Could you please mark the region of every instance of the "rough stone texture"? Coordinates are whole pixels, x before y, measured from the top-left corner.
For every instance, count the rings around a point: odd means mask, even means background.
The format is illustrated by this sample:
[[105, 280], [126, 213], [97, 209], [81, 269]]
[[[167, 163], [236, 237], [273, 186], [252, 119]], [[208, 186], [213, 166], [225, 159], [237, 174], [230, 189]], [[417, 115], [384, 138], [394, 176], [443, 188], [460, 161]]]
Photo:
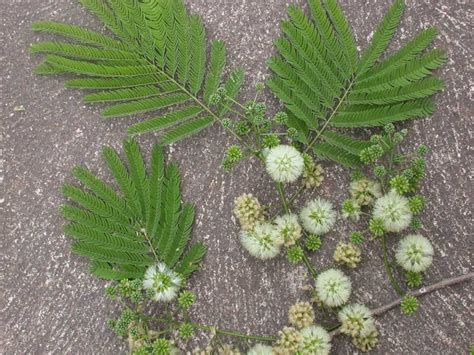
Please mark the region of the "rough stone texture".
[[[105, 328], [105, 320], [117, 311], [113, 304], [105, 300], [102, 290], [105, 283], [90, 276], [84, 259], [71, 255], [68, 241], [61, 232], [62, 220], [56, 211], [63, 200], [57, 190], [64, 181], [71, 181], [70, 172], [74, 165], [84, 164], [103, 175], [107, 175], [99, 154], [102, 144], [118, 147], [125, 136], [125, 129], [135, 118], [104, 121], [99, 118], [99, 107], [82, 104], [80, 92], [64, 89], [62, 78], [40, 78], [32, 74], [32, 68], [39, 60], [28, 55], [28, 45], [41, 37], [29, 31], [31, 22], [37, 19], [54, 19], [98, 28], [98, 22], [73, 0], [8, 0], [2, 2], [1, 29], [2, 117], [2, 194], [0, 204], [2, 212], [1, 263], [2, 287], [0, 352], [7, 354], [16, 353], [117, 353], [126, 351], [124, 343]], [[197, 320], [220, 327], [261, 334], [273, 334], [286, 323], [288, 306], [303, 296], [304, 268], [290, 266], [283, 257], [264, 264], [250, 258], [238, 244], [238, 227], [230, 215], [233, 198], [244, 192], [253, 192], [265, 203], [276, 202], [276, 194], [257, 161], [247, 162], [229, 175], [218, 169], [224, 146], [233, 141], [217, 125], [194, 138], [168, 149], [169, 157], [179, 162], [183, 172], [185, 198], [196, 203], [198, 215], [193, 237], [208, 242], [209, 250], [203, 269], [191, 281], [192, 288], [199, 291], [199, 308], [193, 313]], [[406, 125], [413, 128], [406, 144], [410, 149], [423, 142], [431, 147], [428, 178], [423, 190], [429, 197], [429, 207], [424, 216], [424, 232], [433, 241], [437, 256], [426, 278], [427, 284], [471, 270], [472, 232], [472, 169], [471, 156], [473, 106], [469, 96], [471, 86], [472, 4], [462, 0], [407, 0], [407, 10], [393, 47], [412, 37], [419, 29], [432, 25], [439, 27], [440, 35], [435, 44], [447, 50], [450, 60], [440, 74], [446, 79], [447, 89], [437, 97], [439, 109], [432, 117]], [[377, 319], [382, 337], [375, 353], [420, 354], [465, 354], [473, 338], [472, 282], [431, 294], [421, 300], [421, 310], [411, 318], [403, 317], [399, 310], [394, 310]], [[248, 73], [248, 84], [266, 77], [265, 61], [273, 53], [272, 41], [279, 34], [278, 22], [284, 16], [289, 0], [188, 0], [189, 8], [203, 16], [210, 38], [224, 38], [229, 50], [229, 63], [243, 67]], [[359, 269], [350, 273], [355, 289], [352, 299], [377, 307], [397, 297], [384, 274], [378, 246], [373, 244]], [[388, 0], [341, 0], [361, 46], [365, 46], [376, 24], [390, 4]], [[329, 175], [318, 193], [337, 201], [343, 200], [345, 192], [339, 187], [348, 182], [348, 171], [328, 165]], [[323, 252], [312, 258], [317, 268], [328, 266], [334, 244], [348, 232], [340, 230], [325, 238]], [[346, 338], [335, 340], [334, 353], [346, 355], [355, 351]], [[149, 150], [152, 139], [148, 136], [141, 139], [144, 152]], [[277, 107], [277, 102], [267, 94], [267, 102], [274, 111]], [[24, 104], [26, 112], [15, 112], [13, 107]], [[251, 88], [244, 95], [254, 95]]]

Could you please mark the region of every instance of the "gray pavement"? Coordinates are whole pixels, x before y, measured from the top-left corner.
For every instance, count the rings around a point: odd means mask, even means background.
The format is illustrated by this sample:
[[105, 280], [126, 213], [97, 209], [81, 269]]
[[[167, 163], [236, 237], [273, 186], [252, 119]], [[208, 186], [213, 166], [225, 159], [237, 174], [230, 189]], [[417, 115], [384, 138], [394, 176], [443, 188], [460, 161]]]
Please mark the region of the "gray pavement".
[[[105, 320], [117, 313], [117, 307], [103, 296], [104, 282], [89, 276], [85, 260], [69, 253], [69, 240], [61, 233], [62, 220], [57, 211], [62, 199], [58, 191], [63, 182], [72, 180], [70, 174], [73, 165], [84, 164], [101, 175], [108, 176], [99, 153], [103, 144], [119, 147], [127, 125], [137, 120], [132, 118], [105, 121], [100, 119], [98, 106], [84, 105], [80, 92], [65, 89], [61, 78], [40, 78], [31, 73], [38, 60], [28, 55], [28, 46], [41, 37], [29, 31], [31, 22], [38, 19], [51, 19], [100, 28], [99, 23], [74, 0], [2, 0], [0, 31], [1, 71], [1, 97], [2, 193], [0, 197], [1, 221], [1, 311], [0, 354], [113, 354], [126, 352], [125, 343], [105, 328]], [[193, 238], [206, 241], [209, 249], [203, 269], [192, 278], [191, 287], [200, 294], [193, 316], [199, 321], [221, 327], [259, 334], [272, 334], [286, 324], [288, 306], [303, 297], [304, 268], [289, 265], [284, 257], [263, 264], [251, 258], [239, 247], [238, 227], [230, 215], [234, 198], [244, 192], [253, 192], [265, 203], [276, 202], [276, 194], [257, 161], [248, 161], [228, 175], [218, 168], [224, 147], [233, 141], [216, 125], [196, 137], [168, 148], [169, 157], [178, 161], [182, 169], [185, 198], [196, 204], [198, 213]], [[446, 277], [471, 271], [472, 237], [472, 122], [473, 106], [469, 96], [472, 82], [472, 2], [459, 0], [407, 0], [407, 9], [394, 48], [424, 27], [435, 25], [441, 30], [436, 45], [447, 50], [450, 60], [440, 74], [446, 79], [447, 89], [437, 96], [438, 111], [430, 118], [407, 124], [412, 129], [407, 141], [407, 149], [424, 142], [434, 150], [428, 159], [428, 178], [423, 188], [429, 199], [428, 209], [423, 218], [423, 233], [432, 239], [437, 256], [426, 277], [426, 283], [432, 283]], [[472, 282], [434, 293], [422, 299], [420, 312], [409, 318], [396, 309], [377, 319], [382, 338], [375, 354], [466, 354], [473, 340]], [[272, 43], [279, 33], [278, 24], [290, 0], [188, 0], [189, 7], [204, 18], [209, 37], [225, 39], [230, 63], [247, 71], [247, 88], [243, 96], [254, 95], [250, 83], [268, 77], [265, 62], [273, 52]], [[379, 249], [374, 246], [364, 254], [363, 265], [351, 274], [355, 289], [352, 299], [376, 307], [396, 298], [383, 271]], [[391, 2], [387, 0], [340, 0], [361, 45], [365, 46], [376, 24]], [[326, 163], [328, 175], [319, 193], [340, 202], [346, 193], [339, 187], [348, 182], [347, 170]], [[349, 231], [341, 229], [325, 238], [322, 252], [312, 258], [317, 268], [328, 266], [335, 243]], [[334, 354], [350, 354], [356, 352], [346, 338], [335, 340]], [[143, 150], [148, 151], [153, 137], [141, 137]], [[267, 93], [267, 103], [273, 111], [277, 110], [277, 102]], [[25, 112], [15, 112], [14, 106], [25, 106]]]

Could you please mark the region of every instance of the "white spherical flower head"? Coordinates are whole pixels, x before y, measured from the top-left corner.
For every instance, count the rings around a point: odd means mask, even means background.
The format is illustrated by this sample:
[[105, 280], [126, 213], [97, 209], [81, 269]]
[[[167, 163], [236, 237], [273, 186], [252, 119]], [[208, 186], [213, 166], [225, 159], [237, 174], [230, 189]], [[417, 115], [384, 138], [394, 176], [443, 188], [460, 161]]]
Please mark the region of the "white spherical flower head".
[[318, 235], [326, 233], [330, 231], [335, 222], [336, 218], [336, 214], [330, 202], [324, 199], [316, 198], [316, 199], [308, 203], [305, 208], [303, 208], [300, 214], [301, 219], [304, 227], [310, 233]]
[[297, 240], [301, 238], [302, 233], [302, 229], [300, 225], [298, 220], [298, 216], [294, 214], [288, 214], [286, 215], [280, 216], [275, 219], [276, 230], [280, 237], [284, 242], [285, 246], [289, 246], [294, 245]]
[[243, 246], [251, 255], [260, 259], [265, 260], [270, 259], [278, 255], [283, 241], [278, 234], [275, 228], [270, 224], [265, 222], [263, 223], [258, 223], [252, 231], [241, 231], [240, 239]]
[[302, 341], [301, 344], [299, 354], [325, 355], [329, 354], [331, 347], [331, 337], [325, 329], [320, 326], [310, 326], [301, 330]]
[[248, 351], [247, 355], [272, 355], [273, 353], [273, 349], [271, 346], [260, 344], [256, 344]]
[[175, 298], [178, 292], [182, 282], [181, 276], [169, 268], [163, 263], [158, 263], [158, 264], [150, 266], [145, 273], [144, 277], [143, 286], [146, 290], [150, 290], [152, 293], [152, 299], [156, 301], [168, 302]]
[[274, 181], [284, 183], [288, 183], [296, 181], [301, 175], [304, 169], [304, 160], [300, 152], [294, 147], [286, 145], [280, 145], [271, 149], [270, 149], [265, 158], [266, 168], [267, 171]]
[[373, 213], [374, 218], [382, 220], [386, 231], [391, 232], [400, 232], [409, 226], [412, 218], [412, 214], [409, 206], [409, 202], [407, 198], [398, 194], [398, 193], [393, 190], [381, 197], [375, 202]]
[[342, 271], [335, 269], [330, 269], [323, 272], [316, 278], [316, 291], [319, 298], [324, 304], [330, 307], [337, 307], [345, 304], [348, 300], [351, 293], [351, 284], [350, 280]]
[[352, 304], [344, 307], [338, 314], [338, 319], [342, 324], [340, 329], [342, 333], [353, 336], [358, 336], [363, 329], [370, 325], [369, 323], [373, 323], [373, 320], [371, 312], [366, 306], [359, 304]]
[[434, 249], [428, 239], [420, 235], [408, 235], [399, 242], [396, 252], [396, 257], [397, 263], [407, 271], [418, 272], [422, 272], [428, 269], [432, 263], [434, 253]]

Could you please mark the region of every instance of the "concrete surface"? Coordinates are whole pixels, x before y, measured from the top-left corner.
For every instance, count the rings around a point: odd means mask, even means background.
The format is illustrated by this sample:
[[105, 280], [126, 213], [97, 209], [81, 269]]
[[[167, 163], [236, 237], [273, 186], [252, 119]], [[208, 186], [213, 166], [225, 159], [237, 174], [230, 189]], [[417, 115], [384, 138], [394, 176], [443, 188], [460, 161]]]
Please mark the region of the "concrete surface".
[[[88, 274], [85, 259], [70, 254], [68, 241], [61, 232], [62, 222], [57, 211], [62, 199], [58, 192], [60, 184], [71, 180], [70, 171], [77, 164], [85, 164], [102, 175], [106, 173], [99, 154], [102, 145], [107, 144], [117, 147], [125, 136], [125, 129], [135, 118], [104, 121], [99, 118], [99, 107], [82, 104], [80, 92], [64, 89], [62, 78], [41, 78], [32, 74], [32, 69], [39, 60], [28, 55], [28, 46], [41, 37], [29, 31], [31, 22], [38, 19], [59, 20], [98, 28], [98, 22], [74, 0], [3, 0], [0, 29], [2, 110], [2, 194], [0, 202], [2, 224], [1, 247], [1, 318], [0, 352], [7, 354], [113, 354], [126, 352], [125, 344], [105, 328], [105, 320], [116, 313], [116, 307], [103, 297], [104, 282], [93, 278]], [[169, 148], [169, 156], [179, 162], [183, 172], [185, 198], [196, 203], [199, 212], [193, 237], [208, 242], [209, 250], [203, 270], [191, 280], [192, 289], [199, 290], [199, 307], [193, 312], [196, 320], [221, 327], [259, 334], [272, 334], [286, 324], [288, 306], [305, 295], [302, 290], [304, 268], [291, 266], [282, 258], [264, 264], [250, 258], [239, 245], [237, 237], [238, 227], [230, 218], [233, 199], [243, 192], [253, 192], [265, 203], [276, 201], [276, 194], [269, 186], [261, 167], [254, 161], [245, 163], [229, 175], [218, 169], [224, 147], [232, 140], [216, 125], [195, 138]], [[471, 270], [472, 234], [472, 120], [473, 106], [470, 100], [472, 58], [472, 2], [460, 0], [407, 0], [407, 10], [394, 47], [428, 25], [436, 25], [441, 32], [436, 44], [448, 51], [450, 60], [440, 74], [446, 79], [447, 89], [437, 97], [439, 111], [430, 118], [407, 125], [414, 128], [407, 140], [408, 148], [423, 142], [434, 150], [428, 161], [428, 179], [423, 191], [429, 196], [429, 207], [424, 216], [424, 233], [433, 241], [437, 257], [426, 277], [427, 284]], [[461, 285], [432, 294], [422, 299], [420, 311], [410, 318], [402, 316], [399, 310], [394, 310], [376, 320], [382, 336], [375, 354], [464, 354], [473, 340], [472, 283]], [[203, 16], [210, 37], [225, 39], [229, 50], [229, 63], [244, 67], [248, 74], [248, 84], [266, 77], [265, 61], [273, 53], [272, 40], [278, 36], [278, 20], [284, 16], [289, 0], [188, 0], [189, 8]], [[356, 289], [352, 299], [376, 307], [396, 298], [383, 271], [379, 249], [373, 245], [367, 252], [362, 266], [350, 274]], [[391, 2], [387, 0], [340, 0], [361, 45], [365, 46], [376, 24]], [[347, 171], [328, 165], [328, 175], [320, 193], [337, 201], [344, 199], [344, 193], [339, 187], [348, 181]], [[334, 245], [347, 231], [341, 230], [325, 238], [323, 252], [312, 258], [318, 269], [328, 265]], [[355, 351], [346, 338], [335, 340], [334, 354], [349, 354]], [[145, 152], [149, 149], [152, 139], [148, 136], [141, 138]], [[277, 103], [267, 94], [267, 104], [276, 111]], [[15, 112], [13, 107], [23, 105], [27, 111]], [[252, 95], [253, 91], [247, 88], [245, 95]]]

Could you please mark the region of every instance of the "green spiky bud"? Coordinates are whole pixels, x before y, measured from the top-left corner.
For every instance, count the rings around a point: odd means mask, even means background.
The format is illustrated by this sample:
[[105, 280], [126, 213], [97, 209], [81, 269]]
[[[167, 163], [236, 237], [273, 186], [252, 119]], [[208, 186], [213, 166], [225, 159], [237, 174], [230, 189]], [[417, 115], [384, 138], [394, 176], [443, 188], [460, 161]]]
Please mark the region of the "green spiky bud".
[[290, 139], [295, 140], [297, 139], [299, 135], [298, 136], [298, 132], [295, 128], [292, 127], [288, 128], [287, 133], [287, 134]]
[[183, 339], [188, 339], [192, 337], [194, 333], [194, 328], [192, 324], [186, 323], [182, 323], [184, 324], [181, 324], [178, 330], [179, 336]]
[[396, 190], [400, 195], [402, 195], [406, 193], [410, 190], [410, 185], [409, 181], [405, 176], [401, 175], [397, 175], [391, 179], [389, 185], [390, 183], [391, 188]]
[[235, 128], [235, 132], [240, 136], [245, 136], [250, 132], [250, 128], [248, 123], [244, 121], [240, 121], [236, 124]]
[[314, 252], [320, 249], [322, 242], [320, 236], [312, 234], [308, 236], [305, 243], [306, 248], [310, 251]]
[[155, 355], [166, 355], [170, 354], [171, 350], [171, 345], [170, 341], [164, 338], [159, 338], [154, 341], [152, 345], [152, 354]]
[[418, 309], [419, 305], [417, 298], [411, 295], [406, 295], [403, 299], [400, 305], [402, 312], [407, 315], [412, 315]]
[[181, 308], [186, 309], [190, 308], [195, 302], [196, 298], [196, 296], [193, 292], [189, 291], [186, 290], [186, 291], [181, 292], [179, 296], [178, 297], [178, 303]]
[[304, 252], [302, 248], [298, 245], [294, 245], [290, 247], [289, 247], [287, 251], [287, 257], [290, 262], [295, 264], [301, 262], [303, 258], [304, 254]]
[[381, 178], [385, 176], [386, 172], [386, 170], [384, 166], [383, 165], [379, 165], [374, 168], [374, 174], [377, 178]]
[[360, 245], [361, 244], [364, 242], [364, 236], [362, 232], [356, 231], [354, 232], [352, 232], [350, 236], [350, 239], [352, 243]]
[[365, 164], [370, 164], [375, 162], [380, 158], [381, 158], [384, 153], [384, 150], [381, 145], [377, 144], [376, 144], [362, 150], [360, 153], [360, 157], [361, 161]]
[[382, 236], [385, 232], [385, 230], [383, 220], [375, 218], [374, 218], [370, 220], [369, 225], [369, 231], [375, 236]]
[[225, 119], [222, 119], [221, 123], [224, 128], [231, 128], [233, 124], [232, 120], [228, 118], [223, 118]]
[[288, 119], [288, 115], [284, 112], [280, 111], [281, 112], [276, 113], [274, 117], [274, 121], [279, 124], [285, 125], [287, 123]]
[[414, 288], [419, 287], [422, 285], [423, 278], [421, 273], [417, 272], [409, 271], [405, 274], [407, 284], [410, 288]]
[[383, 127], [384, 131], [388, 134], [393, 134], [395, 131], [395, 126], [391, 123], [388, 124]]
[[275, 134], [269, 134], [264, 137], [263, 140], [262, 144], [264, 148], [268, 148], [270, 149], [279, 145], [280, 145], [280, 141], [279, 137]]
[[409, 198], [409, 202], [410, 210], [411, 210], [413, 214], [419, 214], [423, 211], [425, 203], [425, 200], [423, 196], [419, 195], [412, 196], [414, 197]]

